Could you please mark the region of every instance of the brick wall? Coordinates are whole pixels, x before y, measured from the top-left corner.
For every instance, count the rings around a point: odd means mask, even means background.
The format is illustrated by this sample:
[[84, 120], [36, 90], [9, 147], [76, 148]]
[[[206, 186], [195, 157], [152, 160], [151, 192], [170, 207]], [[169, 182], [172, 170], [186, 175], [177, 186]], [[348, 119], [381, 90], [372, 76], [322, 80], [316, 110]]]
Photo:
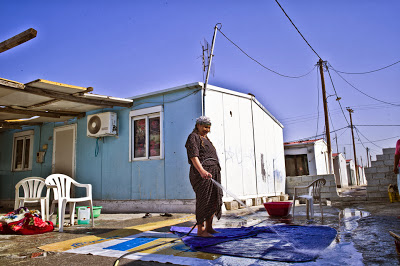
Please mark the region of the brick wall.
[[389, 184], [397, 184], [396, 176], [393, 172], [394, 156], [395, 148], [387, 148], [383, 150], [383, 155], [376, 155], [376, 161], [371, 161], [371, 168], [365, 168], [365, 173], [367, 181], [367, 200], [381, 200], [388, 201], [389, 199], [387, 190]]
[[[294, 187], [297, 186], [305, 186], [309, 185], [313, 181], [320, 178], [325, 178], [326, 182], [325, 186], [321, 189], [321, 199], [334, 200], [340, 199], [337, 193], [335, 178], [334, 174], [330, 174], [328, 175], [303, 176], [290, 176], [286, 177], [286, 192], [292, 199], [293, 197], [294, 191]], [[301, 193], [306, 193], [306, 191], [302, 190]]]

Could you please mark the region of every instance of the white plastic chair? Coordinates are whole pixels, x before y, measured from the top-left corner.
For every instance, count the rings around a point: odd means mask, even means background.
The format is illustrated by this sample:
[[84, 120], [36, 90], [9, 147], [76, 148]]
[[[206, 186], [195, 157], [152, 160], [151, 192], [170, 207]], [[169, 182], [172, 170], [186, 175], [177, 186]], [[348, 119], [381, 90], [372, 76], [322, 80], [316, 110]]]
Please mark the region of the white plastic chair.
[[[92, 188], [91, 184], [81, 184], [77, 182], [70, 177], [66, 175], [62, 174], [52, 174], [46, 178], [45, 182], [48, 189], [48, 197], [50, 200], [50, 192], [53, 188], [54, 199], [51, 206], [50, 215], [53, 215], [54, 211], [55, 204], [58, 204], [58, 216], [59, 232], [63, 232], [64, 219], [66, 206], [69, 202], [70, 216], [70, 221], [71, 225], [74, 225], [75, 206], [76, 202], [80, 202], [89, 201], [91, 216], [92, 227], [94, 227], [93, 202], [92, 204]], [[86, 188], [86, 196], [79, 198], [71, 198], [71, 190], [72, 184], [77, 187], [82, 187]], [[47, 208], [48, 211], [48, 205]]]
[[[43, 197], [42, 194], [43, 188], [45, 188], [45, 179], [40, 177], [28, 177], [21, 180], [16, 184], [15, 189], [15, 202], [14, 209], [17, 209], [21, 207], [25, 206], [25, 203], [40, 203], [41, 207], [41, 214], [43, 220], [48, 220], [46, 205], [47, 206], [46, 200], [47, 202], [47, 197]], [[20, 187], [24, 188], [23, 189], [24, 195], [20, 197]]]
[[[292, 216], [294, 217], [295, 206], [295, 202], [297, 198], [304, 199], [306, 200], [307, 215], [307, 219], [310, 219], [309, 212], [311, 212], [311, 219], [315, 218], [314, 217], [314, 199], [318, 200], [319, 202], [320, 209], [322, 218], [323, 218], [323, 211], [321, 201], [321, 188], [326, 184], [326, 180], [323, 178], [321, 178], [314, 181], [310, 184], [307, 186], [300, 186], [294, 187], [293, 205], [292, 212]], [[297, 195], [299, 189], [304, 189], [308, 191], [308, 194], [301, 195]]]

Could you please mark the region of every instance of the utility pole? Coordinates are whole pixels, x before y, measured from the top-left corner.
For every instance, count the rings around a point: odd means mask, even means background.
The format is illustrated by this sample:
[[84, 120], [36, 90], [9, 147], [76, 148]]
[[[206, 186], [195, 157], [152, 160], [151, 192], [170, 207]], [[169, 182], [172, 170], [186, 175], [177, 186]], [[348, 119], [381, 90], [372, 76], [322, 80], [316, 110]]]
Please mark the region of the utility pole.
[[210, 55], [208, 59], [208, 65], [205, 82], [203, 92], [203, 102], [202, 115], [205, 115], [205, 101], [206, 91], [208, 83], [211, 66], [212, 61], [215, 42], [217, 32], [218, 28], [218, 25], [222, 25], [219, 23], [217, 23], [214, 28], [214, 32], [212, 41]]
[[369, 149], [370, 148], [366, 147], [367, 159], [367, 167], [370, 167], [370, 162], [369, 157], [370, 159], [369, 153]]
[[37, 32], [35, 29], [31, 28], [27, 30], [4, 41], [0, 43], [0, 53], [4, 52], [12, 48], [30, 40], [36, 37], [37, 33]]
[[335, 132], [335, 137], [337, 149], [337, 153], [339, 153], [338, 144], [337, 139], [337, 135]]
[[325, 84], [323, 70], [323, 65], [325, 62], [321, 59], [319, 59], [318, 63], [320, 71], [322, 88], [322, 93], [324, 109], [325, 121], [326, 136], [327, 142], [328, 156], [329, 174], [333, 173], [332, 172], [332, 156], [331, 143], [330, 132], [328, 114], [327, 102]]
[[348, 107], [346, 108], [349, 113], [350, 117], [351, 130], [352, 136], [353, 147], [354, 157], [356, 172], [356, 182], [358, 186], [359, 184], [359, 180], [358, 167], [357, 163], [356, 150], [354, 137], [353, 126], [354, 128], [352, 121], [352, 116], [351, 114], [355, 111], [349, 107]]

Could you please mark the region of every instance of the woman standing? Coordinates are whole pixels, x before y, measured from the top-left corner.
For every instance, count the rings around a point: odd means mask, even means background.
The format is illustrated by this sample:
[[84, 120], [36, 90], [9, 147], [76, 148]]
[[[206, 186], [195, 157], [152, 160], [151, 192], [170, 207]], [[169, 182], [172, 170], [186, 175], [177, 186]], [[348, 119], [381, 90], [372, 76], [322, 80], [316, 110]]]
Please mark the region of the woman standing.
[[196, 207], [197, 235], [203, 237], [212, 237], [214, 233], [218, 233], [213, 228], [212, 224], [214, 214], [219, 220], [221, 216], [222, 198], [222, 191], [220, 188], [213, 184], [211, 178], [221, 184], [221, 180], [220, 167], [216, 150], [212, 143], [207, 136], [210, 131], [211, 123], [210, 118], [203, 116], [197, 118], [195, 128], [191, 134], [189, 135], [185, 146], [187, 150], [188, 161], [191, 166], [189, 176], [191, 184], [196, 195]]

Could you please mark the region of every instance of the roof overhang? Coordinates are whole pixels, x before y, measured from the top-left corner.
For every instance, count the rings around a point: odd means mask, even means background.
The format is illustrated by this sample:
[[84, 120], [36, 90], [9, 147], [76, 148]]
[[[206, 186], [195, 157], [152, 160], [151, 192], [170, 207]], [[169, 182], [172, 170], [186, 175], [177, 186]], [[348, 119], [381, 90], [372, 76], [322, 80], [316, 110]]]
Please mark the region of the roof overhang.
[[132, 106], [132, 100], [101, 95], [92, 94], [93, 88], [87, 86], [87, 88], [60, 83], [39, 79], [25, 84], [0, 78], [0, 129], [9, 128], [17, 128], [28, 125], [37, 125], [46, 122], [62, 122], [76, 117], [80, 118], [85, 116], [86, 112], [93, 110], [104, 108], [110, 108], [115, 106], [128, 107]]

